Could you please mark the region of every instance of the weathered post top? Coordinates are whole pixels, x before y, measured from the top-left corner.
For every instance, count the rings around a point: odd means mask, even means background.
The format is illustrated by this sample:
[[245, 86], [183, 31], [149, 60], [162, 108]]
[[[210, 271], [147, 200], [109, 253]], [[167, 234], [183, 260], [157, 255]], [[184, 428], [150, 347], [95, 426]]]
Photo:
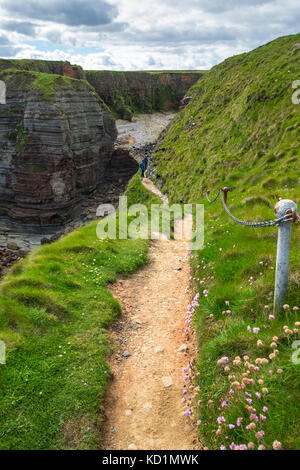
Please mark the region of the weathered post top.
[[275, 207], [275, 214], [277, 218], [283, 217], [289, 211], [290, 211], [292, 216], [293, 212], [297, 217], [298, 209], [297, 205], [294, 201], [286, 199], [280, 199], [282, 200], [278, 201]]
[[292, 200], [282, 199], [275, 205], [275, 214], [278, 219], [287, 215], [291, 215], [287, 219], [280, 222], [278, 229], [278, 240], [277, 251], [276, 272], [275, 286], [274, 299], [274, 314], [278, 314], [280, 311], [285, 300], [288, 288], [289, 259], [290, 251], [290, 246], [292, 226], [293, 222], [296, 222], [298, 215], [298, 208], [296, 203]]

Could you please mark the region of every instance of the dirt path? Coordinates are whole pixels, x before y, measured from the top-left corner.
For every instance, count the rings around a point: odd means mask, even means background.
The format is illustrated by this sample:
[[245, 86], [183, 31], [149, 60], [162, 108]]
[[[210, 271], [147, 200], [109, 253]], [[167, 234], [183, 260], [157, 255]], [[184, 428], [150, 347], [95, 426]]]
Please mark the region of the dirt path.
[[[190, 296], [185, 292], [189, 281], [187, 254], [187, 244], [183, 241], [157, 240], [151, 242], [149, 253], [149, 265], [128, 279], [118, 281], [110, 290], [120, 300], [124, 307], [124, 315], [115, 335], [119, 340], [120, 356], [116, 355], [110, 362], [114, 377], [105, 405], [106, 421], [103, 434], [104, 449], [133, 450], [191, 450], [195, 448], [196, 439], [195, 428], [190, 418], [184, 415], [185, 409], [182, 404], [183, 374], [182, 370], [188, 363], [191, 355], [195, 355], [193, 343], [187, 343], [190, 349], [186, 350], [185, 315]], [[144, 180], [144, 185], [160, 194], [149, 180]], [[191, 219], [186, 219], [184, 223], [191, 225]], [[183, 352], [177, 351], [183, 346]]]

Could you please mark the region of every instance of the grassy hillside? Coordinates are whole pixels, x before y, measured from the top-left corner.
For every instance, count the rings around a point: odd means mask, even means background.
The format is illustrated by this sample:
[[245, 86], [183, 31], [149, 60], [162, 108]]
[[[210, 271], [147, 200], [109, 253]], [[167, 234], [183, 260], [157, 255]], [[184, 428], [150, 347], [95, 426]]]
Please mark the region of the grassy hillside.
[[21, 59], [0, 59], [0, 71], [2, 71], [9, 68], [13, 68], [21, 70], [33, 71], [50, 74], [54, 74], [67, 75], [74, 78], [85, 79], [85, 75], [83, 70], [80, 66], [76, 65], [72, 65], [68, 62], [64, 61], [51, 61], [43, 60]]
[[274, 206], [279, 197], [294, 199], [300, 206], [299, 193], [300, 160], [299, 139], [300, 124], [299, 119], [300, 106], [292, 103], [292, 81], [299, 79], [300, 50], [292, 47], [300, 41], [300, 34], [278, 39], [249, 53], [230, 58], [210, 71], [192, 88], [193, 100], [177, 117], [161, 141], [154, 158], [157, 178], [168, 193], [171, 201], [200, 202], [205, 203], [205, 248], [191, 254], [193, 288], [200, 298], [194, 302], [195, 310], [194, 318], [199, 340], [199, 403], [193, 409], [201, 421], [199, 430], [210, 450], [249, 444], [250, 449], [279, 447], [278, 440], [285, 449], [300, 449], [300, 365], [292, 362], [294, 340], [299, 340], [300, 272], [299, 251], [300, 247], [299, 224], [293, 226], [289, 288], [286, 309], [273, 320], [272, 309], [275, 269], [277, 228], [250, 228], [239, 225], [229, 218], [219, 200], [210, 205], [204, 198], [205, 189], [212, 189], [212, 198], [219, 187], [230, 186], [235, 188], [229, 195], [229, 207], [236, 216], [243, 220], [274, 220]]
[[68, 89], [79, 91], [86, 89], [90, 90], [97, 98], [102, 109], [109, 113], [112, 113], [108, 107], [98, 95], [92, 85], [84, 79], [77, 79], [53, 73], [47, 73], [15, 68], [7, 68], [2, 71], [0, 67], [0, 79], [6, 82], [7, 89], [17, 90], [21, 88], [25, 90], [35, 90], [40, 94], [42, 99], [53, 103], [55, 100], [56, 93]]
[[53, 244], [36, 249], [29, 257], [15, 265], [0, 284], [0, 340], [5, 341], [7, 349], [6, 365], [0, 365], [0, 449], [58, 449], [77, 448], [81, 449], [98, 448], [101, 444], [99, 440], [102, 416], [101, 404], [111, 375], [106, 360], [110, 347], [107, 329], [121, 312], [120, 306], [107, 289], [107, 284], [115, 280], [118, 274], [125, 275], [133, 272], [147, 261], [147, 243], [143, 240], [99, 241], [96, 235], [96, 223], [94, 222]]
[[289, 190], [298, 184], [300, 168], [298, 164], [300, 124], [299, 120], [300, 106], [292, 104], [292, 82], [299, 79], [300, 49], [294, 50], [292, 46], [300, 41], [300, 34], [278, 39], [251, 52], [230, 58], [210, 70], [189, 92], [193, 97], [192, 102], [180, 113], [176, 116], [172, 126], [161, 143], [154, 160], [157, 167], [157, 175], [165, 181], [164, 190], [169, 192], [171, 197], [193, 201], [201, 199], [206, 188], [213, 189], [225, 184], [235, 186], [245, 193], [249, 190], [252, 194], [259, 192], [269, 193]]

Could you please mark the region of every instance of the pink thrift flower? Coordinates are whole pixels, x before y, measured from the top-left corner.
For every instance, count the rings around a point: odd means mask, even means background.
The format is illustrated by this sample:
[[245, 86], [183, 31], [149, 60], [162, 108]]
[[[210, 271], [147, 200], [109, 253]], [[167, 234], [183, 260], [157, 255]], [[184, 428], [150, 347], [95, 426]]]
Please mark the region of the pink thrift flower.
[[221, 416], [217, 418], [218, 425], [219, 424], [221, 424], [226, 422], [226, 420], [224, 416]]
[[237, 426], [240, 427], [242, 423], [243, 419], [244, 418], [240, 417], [237, 419]]
[[282, 449], [282, 445], [279, 441], [275, 440], [273, 443], [273, 450], [280, 450]]
[[259, 440], [263, 438], [265, 434], [263, 430], [259, 431], [258, 431], [255, 436], [257, 436], [255, 437]]
[[222, 357], [218, 362], [218, 364], [227, 364], [229, 362], [229, 358], [227, 357]]

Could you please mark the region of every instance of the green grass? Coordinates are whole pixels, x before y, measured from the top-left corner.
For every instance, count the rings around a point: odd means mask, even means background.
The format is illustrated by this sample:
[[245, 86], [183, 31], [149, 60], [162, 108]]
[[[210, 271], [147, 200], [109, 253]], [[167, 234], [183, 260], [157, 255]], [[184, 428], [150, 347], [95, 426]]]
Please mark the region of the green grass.
[[153, 204], [157, 204], [161, 205], [162, 203], [160, 197], [149, 191], [143, 186], [139, 172], [131, 179], [131, 180], [126, 191], [124, 195], [129, 199], [127, 201], [129, 206], [133, 204], [137, 204], [137, 203], [146, 205], [148, 208]]
[[[267, 228], [253, 229], [235, 224], [224, 212], [219, 202], [206, 208], [205, 248], [197, 253], [192, 261], [195, 292], [200, 292], [200, 306], [196, 310], [195, 324], [198, 335], [200, 350], [198, 365], [200, 390], [199, 399], [203, 401], [198, 411], [201, 421], [200, 432], [204, 436], [206, 444], [212, 450], [232, 442], [238, 444], [257, 443], [254, 432], [246, 431], [245, 426], [249, 424], [249, 412], [245, 409], [246, 401], [245, 391], [252, 393], [261, 392], [263, 387], [267, 387], [269, 392], [265, 397], [259, 400], [254, 397], [253, 405], [257, 412], [267, 416], [267, 420], [258, 424], [256, 431], [263, 429], [266, 437], [261, 443], [270, 449], [274, 440], [279, 440], [286, 449], [300, 449], [300, 433], [298, 417], [300, 412], [300, 366], [292, 363], [292, 342], [299, 339], [299, 334], [288, 336], [284, 333], [283, 326], [295, 327], [294, 323], [300, 320], [299, 312], [291, 310], [293, 306], [300, 306], [300, 264], [298, 255], [300, 247], [299, 226], [293, 226], [290, 280], [287, 302], [291, 307], [289, 311], [281, 314], [274, 320], [269, 319], [272, 309], [276, 253], [277, 228]], [[279, 354], [276, 359], [250, 375], [255, 379], [255, 384], [235, 394], [232, 400], [227, 393], [231, 387], [228, 377], [233, 372], [236, 381], [241, 381], [243, 373], [248, 370], [243, 361], [241, 367], [234, 367], [231, 362], [238, 356], [249, 355], [252, 365], [256, 358], [268, 358], [272, 351], [271, 345], [273, 336], [278, 336], [278, 348]], [[255, 218], [257, 214], [272, 213], [265, 208], [265, 203], [258, 203], [250, 209], [241, 207], [234, 210], [241, 218]], [[224, 367], [217, 366], [217, 361], [224, 356], [229, 356], [231, 373], [224, 373]], [[217, 418], [224, 415], [227, 422], [220, 437], [216, 437], [217, 426]], [[244, 418], [243, 426], [229, 431], [227, 424], [236, 424], [238, 416]], [[248, 326], [261, 328], [258, 335], [248, 332]], [[220, 407], [224, 399], [230, 404], [226, 409]], [[263, 340], [264, 348], [257, 347], [257, 339]], [[264, 375], [263, 385], [258, 384], [259, 375]], [[202, 293], [205, 288], [209, 293], [206, 299]], [[268, 406], [268, 413], [262, 412], [263, 406]], [[283, 369], [283, 374], [276, 374], [277, 369]], [[197, 280], [206, 279], [202, 286]], [[275, 375], [269, 376], [269, 370], [273, 370]], [[210, 276], [214, 276], [215, 280], [207, 280]], [[229, 436], [230, 442], [225, 440], [225, 436]]]
[[[220, 200], [210, 206], [204, 197], [205, 189], [211, 189], [211, 198], [219, 187], [231, 185], [234, 189], [229, 195], [229, 208], [241, 220], [274, 220], [273, 208], [279, 196], [299, 202], [299, 117], [300, 107], [292, 103], [292, 82], [299, 78], [299, 52], [293, 52], [293, 45], [300, 40], [300, 34], [278, 39], [249, 53], [230, 58], [207, 73], [192, 89], [192, 102], [176, 116], [172, 125], [161, 141], [154, 157], [153, 167], [171, 201], [200, 202], [205, 203], [205, 248], [200, 252], [195, 252], [192, 259], [194, 291], [200, 294], [199, 305], [196, 309], [195, 326], [197, 330], [200, 350], [198, 365], [201, 404], [195, 412], [202, 421], [199, 431], [209, 449], [218, 449], [222, 445], [255, 443], [255, 449], [260, 444], [270, 449], [274, 440], [280, 441], [285, 449], [300, 449], [300, 431], [298, 418], [300, 413], [300, 366], [292, 362], [292, 342], [299, 339], [299, 334], [286, 335], [282, 327], [286, 325], [293, 329], [295, 321], [300, 321], [299, 311], [292, 311], [293, 306], [300, 306], [299, 224], [293, 226], [288, 297], [286, 301], [292, 307], [271, 322], [275, 270], [277, 229], [268, 227], [255, 229], [238, 225], [226, 215]], [[247, 369], [242, 357], [248, 355], [252, 364], [259, 358], [269, 358], [273, 336], [278, 336], [277, 347], [279, 354], [256, 372], [250, 371], [256, 384], [238, 392], [232, 398], [227, 394], [234, 380], [240, 382]], [[253, 431], [246, 430], [249, 420], [245, 391], [254, 395], [253, 404], [259, 414], [266, 415], [267, 420], [258, 422], [256, 431], [264, 430], [265, 438], [259, 443]], [[223, 356], [229, 357], [230, 372], [226, 373], [216, 362]], [[227, 418], [220, 437], [215, 434], [218, 428], [217, 418], [223, 415]], [[227, 425], [236, 423], [238, 417], [244, 417], [243, 426], [230, 430]], [[255, 392], [260, 391], [265, 386], [269, 392], [261, 399], [255, 398]], [[248, 326], [261, 328], [258, 335], [248, 332]], [[232, 361], [238, 356], [242, 358], [241, 366], [233, 366]], [[257, 346], [257, 339], [263, 340], [263, 349]], [[204, 288], [209, 291], [207, 299], [203, 294]], [[228, 407], [222, 408], [221, 404], [226, 399]], [[267, 406], [269, 411], [263, 414], [263, 406]], [[263, 385], [257, 383], [262, 374]], [[282, 368], [283, 374], [276, 373]]]
[[21, 70], [14, 68], [9, 69], [6, 69], [0, 73], [1, 78], [5, 81], [8, 87], [20, 88], [21, 87], [30, 89], [32, 87], [37, 90], [45, 101], [54, 101], [56, 92], [61, 90], [64, 86], [72, 88], [77, 84], [83, 81], [55, 74], [35, 72], [36, 71]]
[[[252, 229], [238, 225], [227, 217], [219, 201], [209, 206], [204, 199], [205, 188], [213, 191], [224, 185], [233, 186], [234, 190], [229, 196], [229, 206], [236, 216], [244, 220], [269, 220], [274, 218], [273, 207], [279, 196], [299, 200], [299, 106], [292, 104], [292, 82], [299, 78], [299, 52], [292, 53], [293, 45], [300, 41], [300, 34], [281, 38], [251, 52], [227, 60], [207, 73], [192, 89], [193, 100], [176, 118], [160, 144], [154, 158], [156, 176], [164, 182], [163, 190], [168, 193], [171, 202], [205, 202], [205, 248], [193, 254], [192, 265], [195, 291], [201, 295], [195, 318], [200, 348], [198, 364], [201, 406], [195, 411], [202, 421], [199, 431], [210, 449], [218, 449], [222, 444], [254, 442], [256, 449], [259, 444], [253, 431], [245, 430], [250, 418], [243, 389], [230, 400], [228, 392], [234, 380], [241, 382], [243, 373], [249, 368], [256, 384], [245, 389], [253, 395], [265, 386], [269, 392], [260, 399], [254, 397], [253, 404], [259, 416], [264, 405], [268, 407], [267, 420], [257, 424], [257, 431], [264, 430], [263, 446], [271, 448], [274, 440], [280, 441], [285, 449], [300, 449], [299, 415], [300, 411], [300, 366], [292, 362], [292, 342], [300, 336], [284, 334], [283, 326], [293, 327], [295, 321], [300, 321], [299, 311], [293, 311], [292, 307], [300, 305], [299, 225], [293, 227], [289, 289], [287, 301], [291, 308], [272, 321], [268, 317], [272, 307], [277, 228]], [[38, 249], [26, 260], [16, 265], [0, 286], [1, 337], [9, 345], [8, 364], [1, 367], [1, 421], [0, 441], [2, 448], [94, 448], [99, 446], [98, 411], [107, 386], [109, 373], [104, 357], [109, 347], [106, 328], [119, 313], [120, 307], [109, 294], [105, 285], [119, 273], [130, 273], [146, 261], [146, 241], [97, 242], [94, 237], [95, 225], [91, 224], [53, 245]], [[160, 201], [142, 187], [140, 179], [137, 175], [129, 186], [129, 204], [139, 202], [149, 205]], [[242, 361], [245, 354], [253, 365], [256, 358], [268, 358], [273, 335], [278, 336], [276, 359], [256, 372]], [[222, 415], [227, 419], [220, 437], [216, 436], [217, 418]], [[216, 362], [225, 355], [229, 358], [229, 374]], [[228, 424], [235, 424], [238, 417], [244, 417], [242, 426], [230, 431]], [[247, 325], [261, 328], [258, 335], [248, 332]], [[240, 367], [231, 363], [238, 355], [242, 358]], [[258, 348], [257, 339], [263, 340], [263, 348]], [[208, 289], [208, 298], [203, 297], [203, 289]], [[263, 385], [258, 384], [259, 376], [263, 376]], [[225, 399], [229, 407], [220, 408]]]
[[[45, 73], [28, 70], [24, 70], [15, 68], [8, 68], [1, 71], [0, 67], [0, 78], [4, 80], [9, 90], [11, 89], [15, 91], [20, 89], [27, 90], [35, 89], [40, 95], [43, 100], [54, 103], [56, 97], [56, 93], [65, 90], [70, 89], [76, 92], [81, 91], [84, 89], [88, 89], [95, 96], [103, 110], [109, 113], [111, 113], [109, 108], [98, 95], [92, 85], [84, 79], [79, 80], [77, 79], [52, 73]], [[60, 107], [57, 108], [61, 111]]]
[[109, 382], [110, 373], [106, 358], [111, 348], [107, 329], [121, 312], [120, 306], [107, 289], [107, 284], [114, 281], [118, 275], [128, 275], [147, 262], [147, 242], [142, 240], [111, 240], [99, 241], [96, 236], [96, 223], [94, 222], [51, 245], [38, 248], [25, 259], [14, 266], [0, 284], [0, 340], [5, 341], [7, 349], [7, 365], [0, 365], [0, 449], [7, 449], [93, 449], [101, 447], [100, 434], [102, 415], [101, 404]]
[[293, 45], [300, 41], [300, 34], [278, 39], [249, 53], [233, 57], [214, 67], [199, 80], [189, 92], [193, 98], [190, 104], [176, 116], [169, 130], [162, 140], [154, 158], [154, 164], [157, 168], [157, 177], [164, 181], [164, 191], [169, 193], [170, 199], [195, 202], [203, 198], [206, 189], [215, 190], [221, 185], [233, 186], [246, 195], [255, 196], [264, 193], [274, 198], [279, 194], [284, 197], [298, 186], [300, 174], [299, 163], [299, 149], [300, 125], [299, 120], [300, 106], [292, 104], [292, 83], [299, 78], [299, 50], [293, 54]]
[[[65, 66], [70, 67], [70, 65], [63, 61], [31, 60], [33, 59], [0, 59], [0, 71], [13, 68], [21, 70], [34, 71], [44, 73], [54, 73], [63, 74]], [[83, 69], [77, 65], [71, 65], [72, 70], [77, 72], [78, 76], [83, 79], [85, 77]]]

